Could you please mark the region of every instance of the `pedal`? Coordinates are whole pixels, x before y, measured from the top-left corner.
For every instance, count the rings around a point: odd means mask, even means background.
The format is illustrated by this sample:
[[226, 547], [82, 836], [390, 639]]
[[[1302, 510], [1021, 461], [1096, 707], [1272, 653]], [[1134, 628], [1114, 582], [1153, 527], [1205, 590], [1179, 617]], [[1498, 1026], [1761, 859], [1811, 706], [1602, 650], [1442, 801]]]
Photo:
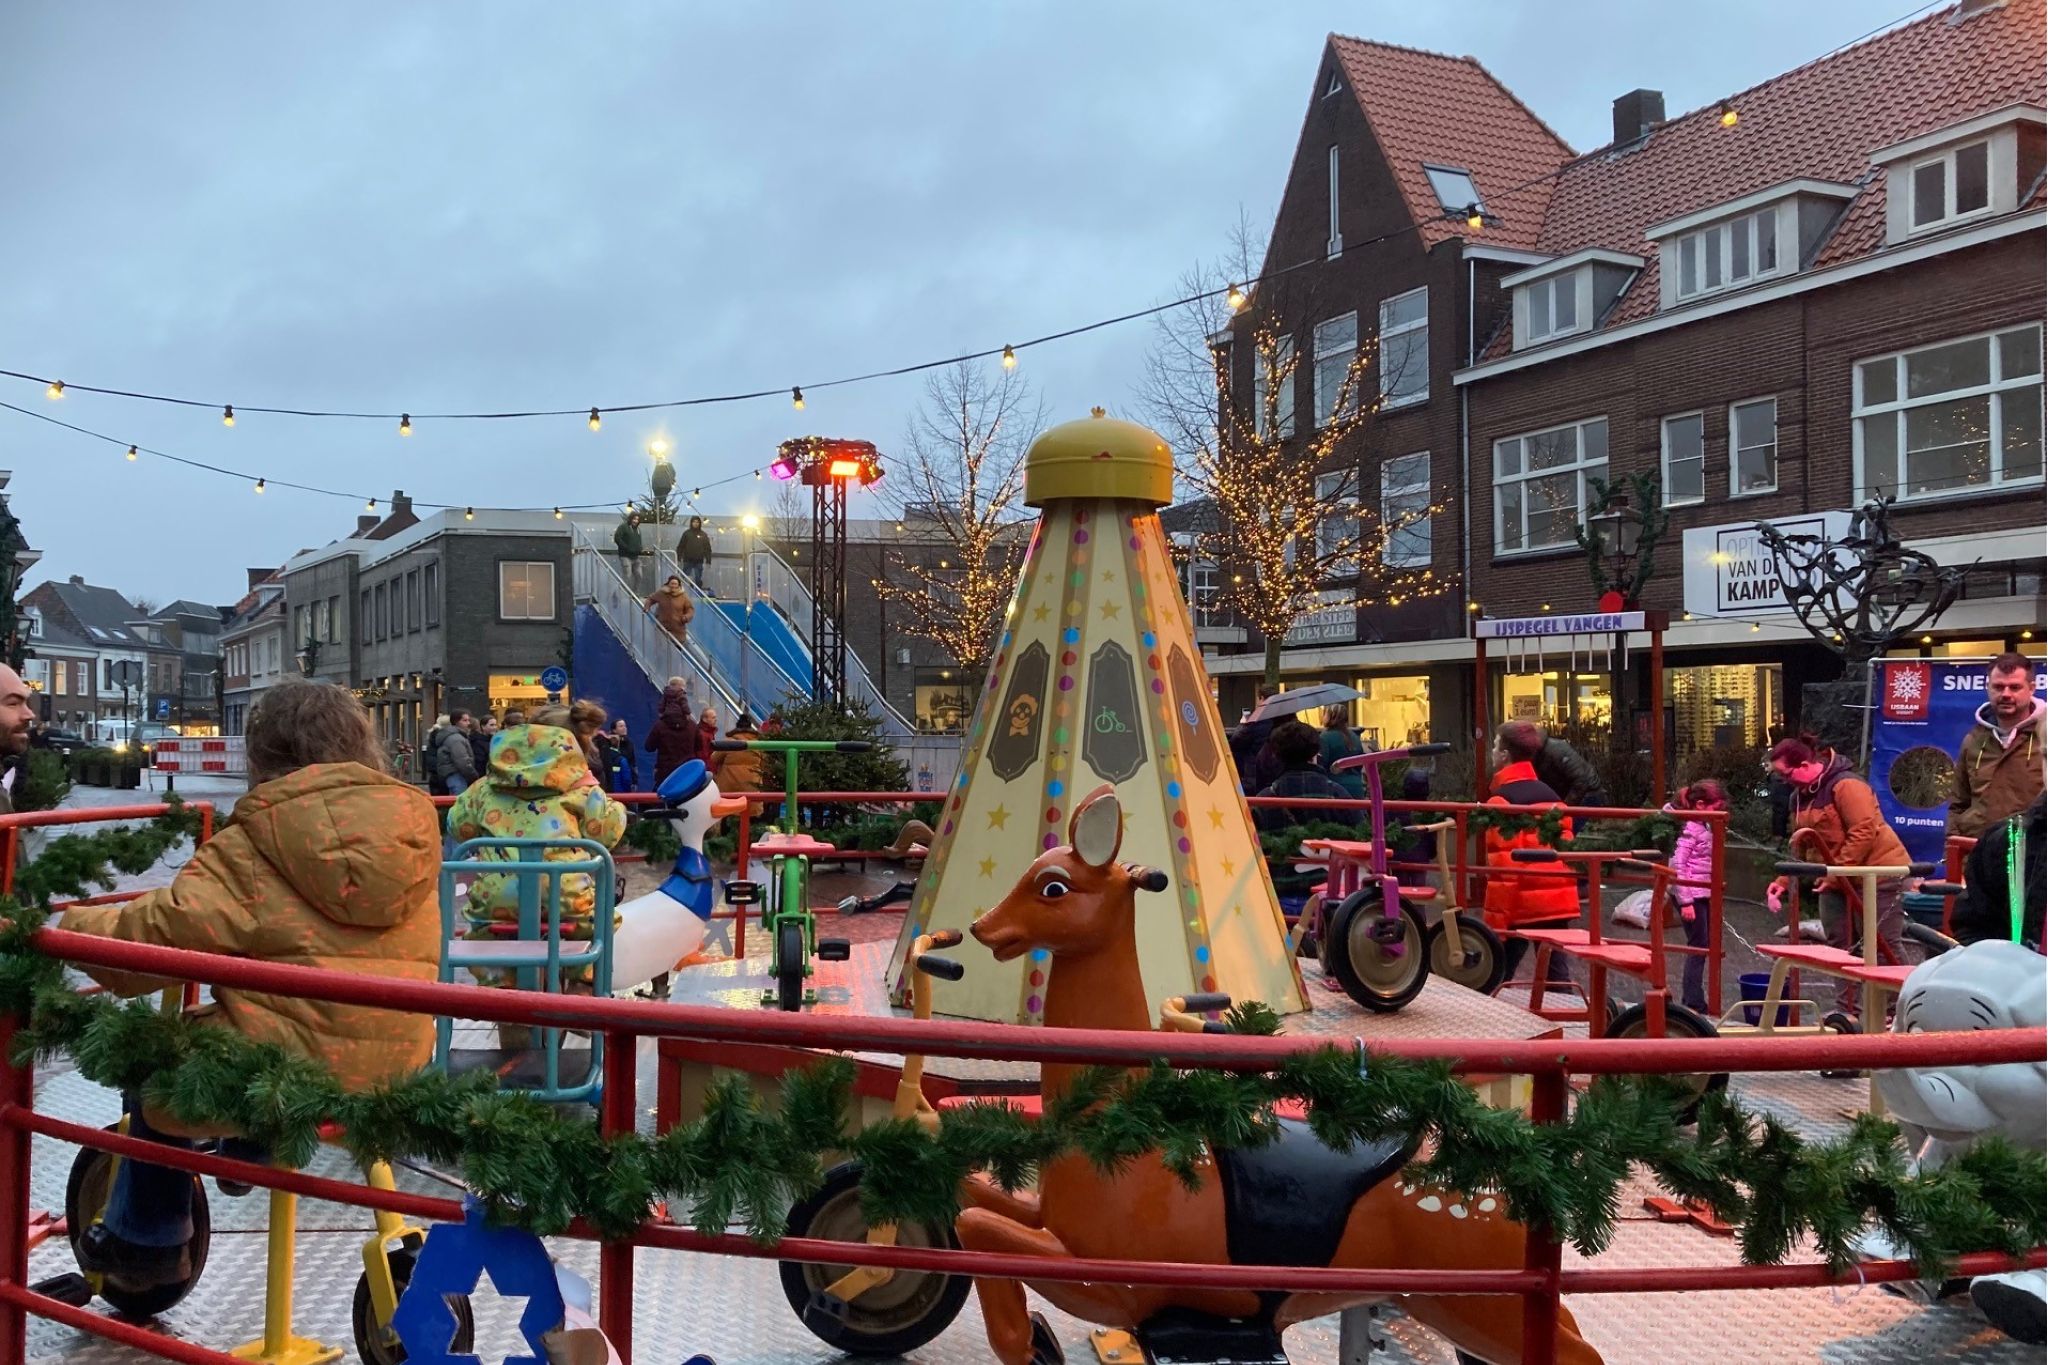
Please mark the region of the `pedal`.
[[1289, 1365], [1279, 1332], [1267, 1318], [1236, 1319], [1217, 1317], [1181, 1309], [1167, 1309], [1139, 1326], [1135, 1337], [1143, 1352], [1131, 1359], [1156, 1365]]
[[762, 883], [750, 881], [732, 880], [724, 883], [724, 900], [728, 907], [755, 905], [761, 902], [763, 893]]
[[837, 913], [842, 916], [852, 916], [864, 913], [863, 899], [855, 894], [844, 898], [837, 904]]
[[815, 1334], [828, 1341], [838, 1340], [843, 1334], [843, 1327], [849, 1312], [849, 1305], [843, 1300], [821, 1289], [812, 1294], [799, 1315], [805, 1326]]
[[84, 1276], [75, 1272], [67, 1272], [33, 1284], [29, 1287], [31, 1292], [43, 1295], [75, 1308], [86, 1308], [94, 1297], [94, 1292]]
[[1404, 942], [1407, 932], [1406, 919], [1382, 916], [1369, 927], [1369, 937], [1377, 944], [1388, 946]]
[[851, 945], [849, 940], [841, 939], [818, 939], [817, 944], [817, 956], [822, 961], [844, 962], [850, 959]]

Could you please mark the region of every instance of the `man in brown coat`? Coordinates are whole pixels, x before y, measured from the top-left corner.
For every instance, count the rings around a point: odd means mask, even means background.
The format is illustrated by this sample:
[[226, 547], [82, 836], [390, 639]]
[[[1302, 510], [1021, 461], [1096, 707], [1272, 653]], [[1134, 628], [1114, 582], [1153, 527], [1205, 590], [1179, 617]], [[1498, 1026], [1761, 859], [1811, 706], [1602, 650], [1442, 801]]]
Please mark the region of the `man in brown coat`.
[[684, 587], [680, 576], [671, 574], [660, 588], [646, 600], [646, 606], [654, 616], [658, 624], [672, 636], [680, 646], [687, 647], [688, 628], [696, 612], [695, 604]]
[[2048, 710], [2034, 694], [2035, 663], [2014, 651], [1991, 660], [1985, 685], [1989, 700], [1978, 709], [1977, 725], [1961, 743], [1948, 819], [1948, 834], [1979, 838], [1998, 822], [2029, 807], [2044, 791], [2044, 716]]

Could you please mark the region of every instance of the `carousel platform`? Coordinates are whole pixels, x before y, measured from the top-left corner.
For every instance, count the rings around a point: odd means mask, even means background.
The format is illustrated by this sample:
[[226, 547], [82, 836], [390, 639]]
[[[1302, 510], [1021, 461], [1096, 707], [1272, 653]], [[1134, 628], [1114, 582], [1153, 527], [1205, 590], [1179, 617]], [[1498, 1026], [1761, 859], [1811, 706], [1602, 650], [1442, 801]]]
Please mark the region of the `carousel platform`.
[[[1389, 1015], [1362, 1010], [1310, 965], [1305, 972], [1312, 1009], [1283, 1019], [1282, 1034], [1372, 1044], [1389, 1040], [1458, 1037], [1519, 1041], [1562, 1037], [1560, 1026], [1513, 1004], [1433, 977], [1409, 1007]], [[656, 1047], [658, 1129], [698, 1117], [706, 1089], [721, 1075], [739, 1074], [768, 1095], [785, 1072], [826, 1054], [808, 1048], [663, 1038]], [[848, 961], [815, 963], [817, 1000], [806, 1013], [860, 1017], [910, 1016], [887, 1002], [886, 973], [893, 944], [880, 941], [854, 944]], [[669, 997], [675, 1003], [760, 1011], [763, 992], [771, 987], [766, 950], [746, 957], [690, 966], [673, 977]], [[932, 1056], [925, 1065], [924, 1088], [930, 1102], [957, 1097], [1036, 1095], [1038, 1088], [1036, 1064]], [[903, 1059], [898, 1054], [851, 1051], [845, 1055], [856, 1064], [857, 1123], [887, 1117]], [[1521, 1104], [1527, 1083], [1520, 1079], [1472, 1077], [1490, 1103]]]

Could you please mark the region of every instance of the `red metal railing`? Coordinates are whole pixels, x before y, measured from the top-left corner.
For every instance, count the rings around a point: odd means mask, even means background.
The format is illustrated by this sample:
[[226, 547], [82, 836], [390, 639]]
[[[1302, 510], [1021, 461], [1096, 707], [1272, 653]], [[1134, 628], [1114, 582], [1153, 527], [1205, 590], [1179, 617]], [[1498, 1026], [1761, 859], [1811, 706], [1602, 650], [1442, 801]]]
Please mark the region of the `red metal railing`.
[[[636, 1098], [635, 1039], [652, 1036], [1005, 1060], [1261, 1070], [1322, 1040], [1029, 1027], [960, 1021], [791, 1014], [496, 990], [469, 985], [412, 982], [224, 957], [42, 929], [39, 948], [72, 963], [270, 994], [493, 1022], [583, 1028], [605, 1035], [607, 1064], [600, 1126], [609, 1135], [633, 1130]], [[1561, 1246], [1541, 1228], [1530, 1228], [1521, 1270], [1363, 1270], [1096, 1260], [1053, 1262], [1031, 1257], [792, 1239], [765, 1248], [749, 1239], [648, 1222], [629, 1239], [606, 1242], [600, 1251], [599, 1320], [623, 1359], [630, 1361], [636, 1247], [935, 1271], [984, 1277], [1357, 1293], [1516, 1294], [1524, 1300], [1524, 1361], [1551, 1363], [1561, 1294], [1780, 1287], [1912, 1278], [1907, 1262], [1875, 1262], [1837, 1276], [1823, 1264], [1563, 1270]], [[2048, 1029], [1956, 1034], [1518, 1042], [1473, 1039], [1387, 1040], [1376, 1050], [1391, 1057], [1447, 1059], [1457, 1072], [1532, 1076], [1534, 1121], [1561, 1121], [1572, 1075], [1793, 1071], [2034, 1061], [2048, 1057]], [[58, 1302], [28, 1289], [30, 1140], [37, 1134], [198, 1172], [418, 1218], [452, 1220], [461, 1216], [457, 1204], [196, 1153], [169, 1150], [34, 1112], [32, 1069], [5, 1061], [15, 1028], [0, 1023], [0, 1362], [22, 1359], [29, 1312], [165, 1357], [194, 1365], [228, 1365], [232, 1357]], [[157, 808], [123, 808], [118, 812], [67, 812], [47, 824], [154, 814]], [[1998, 1254], [1965, 1257], [1963, 1273], [1984, 1273], [2013, 1264]], [[593, 1240], [592, 1229], [576, 1225], [567, 1235]], [[32, 818], [0, 816], [0, 828]], [[2039, 1250], [2022, 1263], [2042, 1264]]]

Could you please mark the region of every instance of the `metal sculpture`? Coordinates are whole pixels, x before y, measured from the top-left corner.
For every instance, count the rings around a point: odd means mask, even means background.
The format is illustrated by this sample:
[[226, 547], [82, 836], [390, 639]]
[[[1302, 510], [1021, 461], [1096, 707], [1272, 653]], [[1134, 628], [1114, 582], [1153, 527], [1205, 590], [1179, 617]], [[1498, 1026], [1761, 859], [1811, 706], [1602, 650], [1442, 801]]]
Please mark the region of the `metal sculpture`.
[[1837, 541], [1823, 534], [1787, 534], [1767, 522], [1755, 528], [1772, 553], [1786, 603], [1805, 630], [1843, 656], [1852, 677], [1900, 641], [1934, 623], [1961, 594], [1968, 568], [1939, 566], [1929, 555], [1903, 546], [1891, 530], [1892, 497], [1874, 499], [1852, 515], [1848, 535]]

